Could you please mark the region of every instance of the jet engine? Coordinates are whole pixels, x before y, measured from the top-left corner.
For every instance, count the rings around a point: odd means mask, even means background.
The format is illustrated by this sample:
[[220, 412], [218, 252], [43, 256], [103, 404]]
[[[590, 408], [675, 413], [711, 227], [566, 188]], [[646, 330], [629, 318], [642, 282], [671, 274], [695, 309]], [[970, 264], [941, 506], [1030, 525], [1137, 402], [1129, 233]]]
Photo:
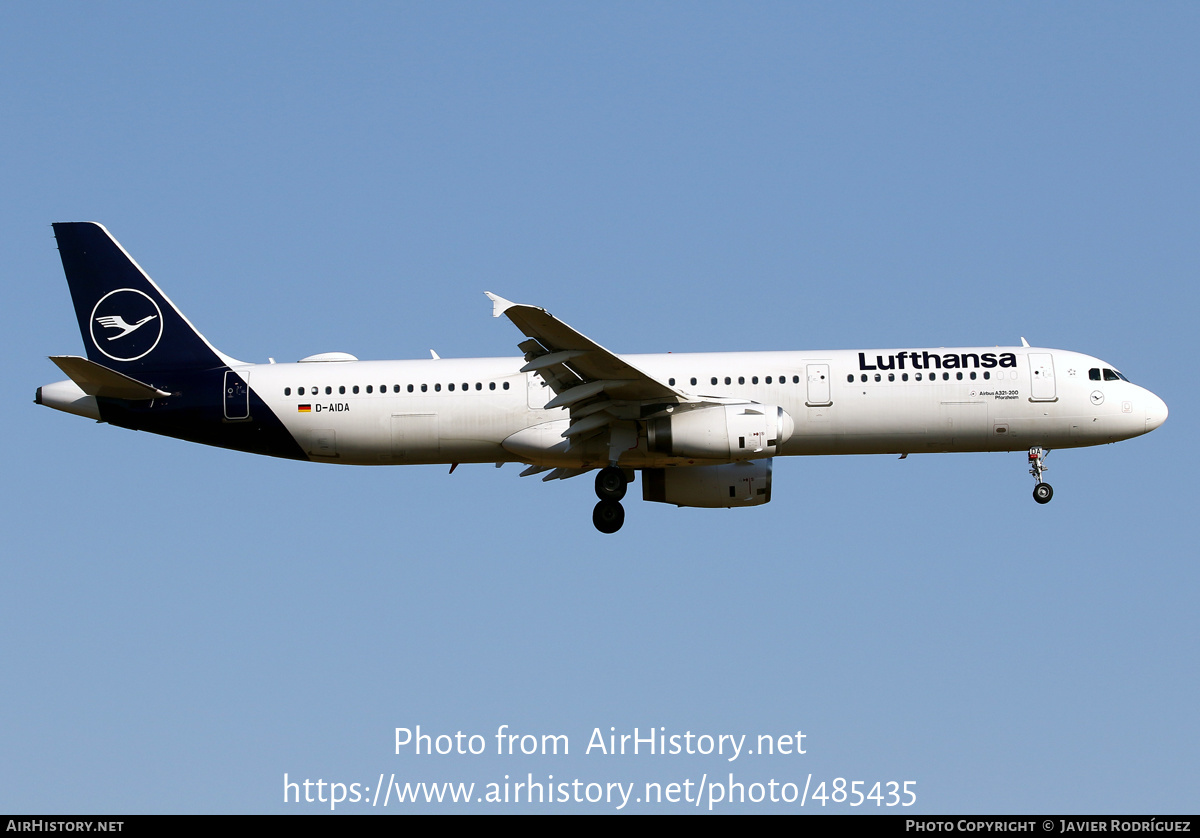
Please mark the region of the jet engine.
[[688, 410], [679, 410], [649, 420], [647, 428], [649, 450], [674, 456], [703, 459], [736, 460], [766, 458], [777, 454], [781, 445], [789, 439], [794, 429], [793, 420], [787, 412], [777, 405], [739, 404], [714, 406]]

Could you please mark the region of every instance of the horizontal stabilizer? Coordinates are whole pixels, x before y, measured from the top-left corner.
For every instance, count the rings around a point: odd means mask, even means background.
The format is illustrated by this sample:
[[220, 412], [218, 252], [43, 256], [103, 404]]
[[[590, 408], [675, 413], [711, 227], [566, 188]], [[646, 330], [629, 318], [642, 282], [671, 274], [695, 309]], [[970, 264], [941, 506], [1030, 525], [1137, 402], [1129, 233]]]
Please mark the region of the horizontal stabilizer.
[[53, 356], [49, 358], [89, 396], [136, 401], [167, 397], [171, 394], [87, 359], [76, 356]]

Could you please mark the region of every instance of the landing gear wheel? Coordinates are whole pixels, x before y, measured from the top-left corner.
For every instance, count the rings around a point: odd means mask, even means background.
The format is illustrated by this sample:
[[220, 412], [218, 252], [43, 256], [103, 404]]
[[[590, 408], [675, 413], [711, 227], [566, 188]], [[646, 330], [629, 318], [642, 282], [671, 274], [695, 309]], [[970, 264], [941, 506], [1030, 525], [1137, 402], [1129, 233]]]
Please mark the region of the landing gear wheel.
[[1042, 481], [1042, 475], [1048, 469], [1045, 465], [1045, 460], [1050, 452], [1040, 447], [1030, 447], [1028, 454], [1029, 472], [1037, 482], [1032, 494], [1038, 504], [1047, 504], [1053, 496], [1053, 490], [1050, 485]]
[[602, 501], [620, 501], [626, 494], [628, 482], [622, 469], [612, 466], [601, 469], [598, 473], [595, 482], [595, 489], [597, 497]]
[[606, 534], [615, 533], [622, 527], [625, 515], [622, 505], [614, 500], [600, 500], [593, 509], [593, 522], [597, 530]]

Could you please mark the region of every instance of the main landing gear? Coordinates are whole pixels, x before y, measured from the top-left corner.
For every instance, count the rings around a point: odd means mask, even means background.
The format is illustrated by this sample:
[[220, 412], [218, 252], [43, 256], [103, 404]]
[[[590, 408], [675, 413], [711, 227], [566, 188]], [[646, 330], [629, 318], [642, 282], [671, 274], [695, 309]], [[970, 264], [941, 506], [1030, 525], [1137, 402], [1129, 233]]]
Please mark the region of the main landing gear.
[[1036, 484], [1033, 493], [1034, 500], [1040, 504], [1047, 504], [1053, 497], [1053, 490], [1050, 484], [1042, 482], [1042, 473], [1047, 470], [1044, 461], [1050, 452], [1039, 447], [1029, 448], [1028, 459], [1030, 467], [1030, 474], [1034, 477]]
[[624, 523], [624, 510], [620, 501], [626, 494], [628, 482], [622, 469], [610, 465], [600, 470], [595, 479], [595, 490], [599, 500], [593, 511], [593, 524], [600, 532], [608, 534], [617, 532]]

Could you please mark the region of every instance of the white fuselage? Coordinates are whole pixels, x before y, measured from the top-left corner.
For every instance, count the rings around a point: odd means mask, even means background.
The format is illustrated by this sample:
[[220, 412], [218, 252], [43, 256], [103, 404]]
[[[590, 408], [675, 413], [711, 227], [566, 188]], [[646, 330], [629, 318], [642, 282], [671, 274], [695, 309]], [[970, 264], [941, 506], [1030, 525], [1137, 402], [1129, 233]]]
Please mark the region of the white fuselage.
[[[1076, 352], [1025, 347], [633, 355], [621, 357], [655, 378], [694, 396], [778, 405], [791, 416], [795, 429], [778, 454], [795, 455], [994, 451], [1089, 446], [1129, 438], [1153, 430], [1167, 417], [1164, 402], [1148, 390], [1116, 377], [1110, 364]], [[234, 367], [314, 461], [359, 465], [519, 461], [541, 465], [584, 467], [607, 464], [607, 448], [564, 450], [562, 435], [570, 420], [566, 408], [544, 409], [554, 394], [535, 373], [520, 373], [521, 359], [479, 358], [402, 361], [335, 361]], [[644, 434], [618, 460], [621, 466], [633, 468], [704, 463], [651, 452]]]

